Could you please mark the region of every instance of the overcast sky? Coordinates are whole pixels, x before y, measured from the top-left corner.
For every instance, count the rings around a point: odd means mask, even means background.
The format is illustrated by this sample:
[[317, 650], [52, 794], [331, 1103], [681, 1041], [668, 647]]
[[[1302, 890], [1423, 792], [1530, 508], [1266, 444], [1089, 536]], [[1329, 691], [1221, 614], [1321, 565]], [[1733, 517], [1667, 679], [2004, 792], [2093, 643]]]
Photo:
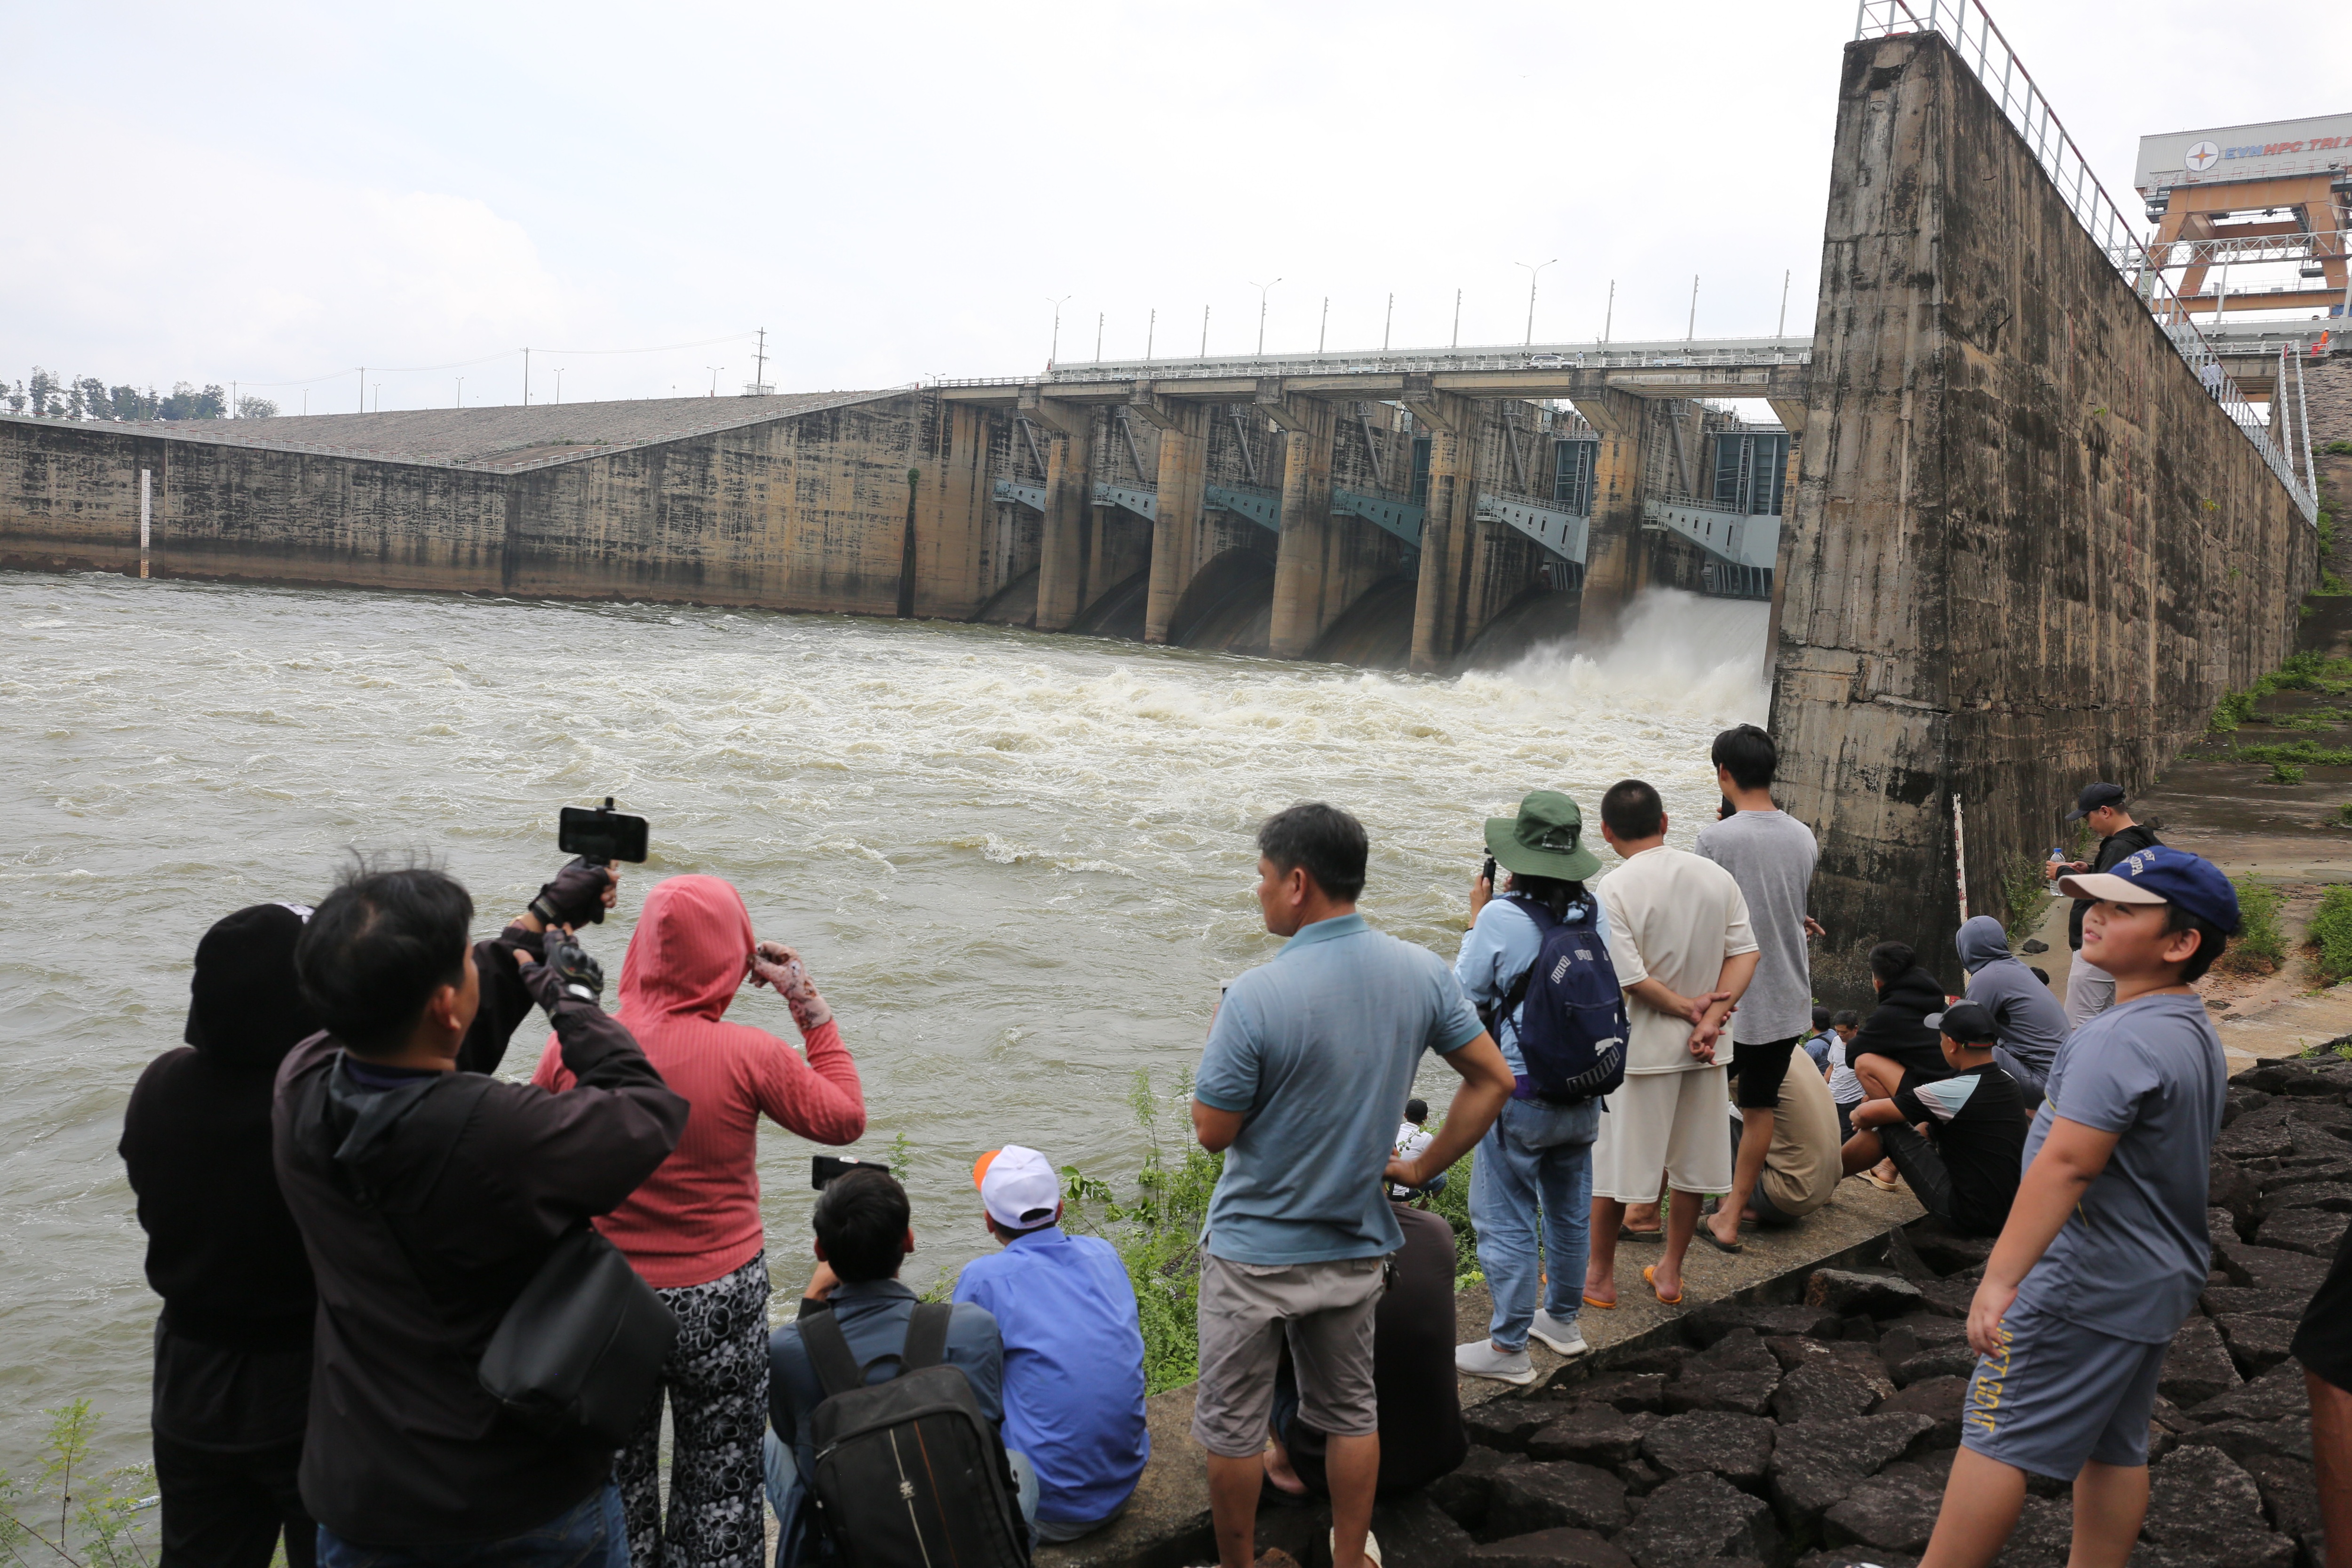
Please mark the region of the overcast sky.
[[[1597, 336], [1614, 278], [1616, 337], [1683, 335], [1696, 272], [1700, 335], [1772, 332], [1790, 269], [1790, 327], [1810, 326], [1840, 52], [1855, 19], [1853, 0], [1410, 5], [43, 5], [0, 0], [0, 100], [7, 104], [7, 218], [0, 224], [0, 379], [51, 372], [158, 385], [236, 380], [299, 410], [350, 412], [365, 380], [387, 407], [484, 403], [520, 401], [525, 343], [536, 397], [634, 396], [737, 391], [752, 373], [752, 330], [767, 328], [771, 382], [786, 391], [892, 385], [935, 375], [1021, 374], [1046, 363], [1057, 296], [1062, 360], [1108, 356], [1140, 355], [1155, 308], [1159, 354], [1197, 353], [1205, 304], [1212, 353], [1252, 349], [1265, 281], [1269, 350], [1314, 348], [1327, 296], [1330, 347], [1378, 346], [1391, 290], [1397, 346], [1446, 342], [1459, 288], [1462, 342], [1517, 342], [1527, 331], [1528, 263], [1549, 261], [1535, 306], [1538, 342]], [[1994, 0], [1992, 13], [2125, 203], [2140, 134], [2352, 110], [2352, 18], [2312, 6], [2251, 26], [2211, 0]]]

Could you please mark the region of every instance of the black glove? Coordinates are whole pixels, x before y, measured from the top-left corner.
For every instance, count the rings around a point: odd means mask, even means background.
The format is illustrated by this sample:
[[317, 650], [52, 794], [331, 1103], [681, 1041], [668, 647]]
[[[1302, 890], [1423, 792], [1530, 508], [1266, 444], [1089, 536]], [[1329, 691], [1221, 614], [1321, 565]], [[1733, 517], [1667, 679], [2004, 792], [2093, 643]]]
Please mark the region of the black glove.
[[551, 930], [544, 938], [545, 960], [541, 963], [529, 963], [527, 954], [520, 954], [520, 975], [535, 1000], [551, 1015], [568, 998], [584, 1001], [601, 1009], [601, 992], [604, 982], [600, 964], [560, 931]]
[[589, 864], [584, 858], [576, 858], [559, 871], [554, 879], [542, 886], [528, 909], [548, 926], [602, 923], [606, 913], [602, 895], [613, 879], [607, 868]]

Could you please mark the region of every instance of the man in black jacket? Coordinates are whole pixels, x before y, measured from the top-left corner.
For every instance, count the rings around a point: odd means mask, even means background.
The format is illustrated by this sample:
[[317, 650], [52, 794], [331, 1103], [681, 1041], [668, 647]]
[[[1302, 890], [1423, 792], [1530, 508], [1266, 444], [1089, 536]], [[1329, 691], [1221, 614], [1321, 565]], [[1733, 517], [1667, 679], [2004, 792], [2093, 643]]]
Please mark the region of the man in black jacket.
[[[2106, 872], [2134, 853], [2162, 842], [2152, 828], [2137, 823], [2126, 809], [2126, 792], [2116, 784], [2102, 782], [2084, 785], [2078, 796], [2077, 807], [2065, 817], [2067, 822], [2082, 821], [2101, 837], [2099, 847], [2091, 864], [2050, 860], [2044, 866], [2045, 878]], [[2075, 899], [2071, 906], [2069, 940], [2072, 955], [2064, 1007], [2069, 1027], [2076, 1027], [2113, 1005], [2116, 986], [2113, 977], [2081, 958], [2084, 917], [2095, 900]]]
[[[1878, 1004], [1847, 1047], [1847, 1061], [1871, 1100], [1891, 1100], [1903, 1089], [1948, 1077], [1952, 1071], [1943, 1056], [1939, 1031], [1926, 1021], [1943, 1013], [1947, 999], [1939, 981], [1917, 963], [1914, 950], [1906, 943], [1891, 942], [1874, 946], [1867, 960]], [[1895, 1191], [1900, 1178], [1892, 1159], [1884, 1159], [1864, 1176], [1881, 1190]]]
[[[278, 1079], [274, 1120], [276, 1172], [310, 1257], [319, 1295], [316, 1354], [300, 1478], [301, 1498], [320, 1524], [320, 1560], [331, 1568], [457, 1562], [625, 1564], [628, 1557], [609, 1447], [544, 1436], [509, 1415], [478, 1381], [478, 1359], [501, 1319], [562, 1237], [614, 1206], [667, 1156], [684, 1130], [688, 1103], [665, 1087], [625, 1029], [597, 1005], [603, 974], [559, 927], [540, 939], [519, 922], [480, 952], [467, 945], [472, 900], [457, 882], [429, 868], [355, 874], [320, 904], [296, 952], [302, 985], [326, 1029], [289, 1054]], [[487, 1077], [505, 1045], [470, 1032], [486, 1007], [520, 1023], [527, 996], [546, 1008], [577, 1087], [562, 1096]]]

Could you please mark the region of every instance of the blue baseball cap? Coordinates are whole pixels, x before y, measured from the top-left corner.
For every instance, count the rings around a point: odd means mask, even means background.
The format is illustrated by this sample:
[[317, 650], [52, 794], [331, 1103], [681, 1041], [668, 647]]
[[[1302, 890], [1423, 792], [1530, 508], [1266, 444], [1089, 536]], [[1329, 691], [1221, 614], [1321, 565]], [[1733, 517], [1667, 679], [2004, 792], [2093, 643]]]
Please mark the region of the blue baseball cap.
[[2218, 868], [2201, 857], [2170, 847], [2156, 844], [2122, 859], [2107, 872], [2074, 875], [2060, 879], [2060, 892], [2073, 898], [2137, 904], [2170, 903], [2216, 926], [2226, 934], [2237, 934], [2242, 921], [2235, 889]]

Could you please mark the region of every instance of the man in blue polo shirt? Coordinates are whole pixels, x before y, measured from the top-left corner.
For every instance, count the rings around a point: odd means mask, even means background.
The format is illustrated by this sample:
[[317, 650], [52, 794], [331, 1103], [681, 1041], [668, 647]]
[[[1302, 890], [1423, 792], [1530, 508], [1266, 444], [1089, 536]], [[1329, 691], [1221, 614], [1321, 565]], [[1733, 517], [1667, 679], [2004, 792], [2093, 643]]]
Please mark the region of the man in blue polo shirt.
[[1039, 1544], [1073, 1541], [1109, 1522], [1124, 1510], [1149, 1458], [1142, 1344], [1137, 1300], [1123, 1264], [1112, 1246], [1097, 1237], [1066, 1236], [1058, 1226], [1062, 1205], [1055, 1168], [1036, 1150], [1012, 1144], [982, 1156], [973, 1169], [988, 1229], [1004, 1249], [964, 1267], [952, 1299], [985, 1308], [996, 1320], [1003, 1345], [1003, 1436], [1020, 1484], [1022, 1509]]
[[[1227, 1155], [1210, 1209], [1198, 1300], [1200, 1364], [1192, 1434], [1207, 1451], [1212, 1508], [1222, 1568], [1250, 1568], [1280, 1346], [1286, 1338], [1300, 1390], [1299, 1418], [1328, 1437], [1325, 1469], [1332, 1501], [1331, 1568], [1358, 1568], [1379, 1558], [1368, 1529], [1380, 1466], [1380, 1415], [1374, 1388], [1373, 1322], [1387, 1257], [1402, 1247], [1402, 1232], [1381, 1191], [1382, 1177], [1419, 1188], [1469, 1150], [1492, 1124], [1516, 1083], [1448, 966], [1426, 950], [1371, 931], [1355, 910], [1369, 857], [1364, 827], [1346, 811], [1312, 802], [1276, 814], [1258, 830], [1258, 895], [1267, 931], [1291, 940], [1272, 960], [1233, 982], [1219, 1007], [1197, 1076], [1192, 1117], [1201, 1146]], [[1393, 1159], [1392, 1134], [1423, 1051], [1434, 1050], [1464, 1079], [1438, 1135], [1414, 1160]]]

